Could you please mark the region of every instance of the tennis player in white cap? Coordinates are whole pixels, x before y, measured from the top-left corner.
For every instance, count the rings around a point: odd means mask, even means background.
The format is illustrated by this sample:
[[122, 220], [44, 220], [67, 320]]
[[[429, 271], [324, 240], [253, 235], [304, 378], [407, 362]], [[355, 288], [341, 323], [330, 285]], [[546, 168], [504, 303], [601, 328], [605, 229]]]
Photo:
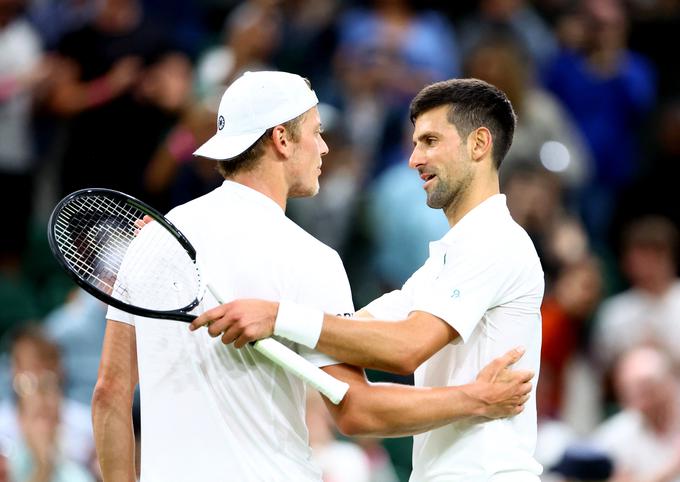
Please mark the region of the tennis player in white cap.
[[[141, 482], [238, 481], [321, 481], [322, 473], [312, 461], [304, 419], [305, 387], [301, 381], [268, 361], [249, 347], [240, 350], [227, 346], [204, 330], [190, 332], [183, 323], [138, 318], [110, 308], [98, 382], [93, 396], [93, 417], [98, 455], [105, 481], [135, 481], [134, 448], [130, 413], [134, 389], [138, 382], [141, 389]], [[202, 258], [198, 260], [219, 292], [240, 298], [289, 299], [333, 314], [354, 312], [348, 280], [338, 254], [299, 228], [284, 215], [287, 198], [317, 194], [323, 156], [329, 151], [322, 137], [316, 95], [302, 76], [281, 72], [247, 72], [226, 90], [219, 108], [216, 134], [196, 151], [196, 155], [216, 159], [225, 181], [219, 188], [172, 210], [167, 216], [185, 233]], [[417, 433], [472, 416], [495, 418], [520, 412], [530, 390], [531, 372], [510, 372], [507, 368], [521, 357], [521, 351], [514, 350], [482, 369], [476, 381], [465, 386], [420, 389], [406, 386], [368, 383], [361, 369], [335, 361], [300, 344], [286, 343], [313, 363], [350, 384], [349, 392], [339, 406], [327, 404], [339, 428], [346, 433], [393, 436]], [[208, 293], [195, 312], [200, 313], [218, 304]]]

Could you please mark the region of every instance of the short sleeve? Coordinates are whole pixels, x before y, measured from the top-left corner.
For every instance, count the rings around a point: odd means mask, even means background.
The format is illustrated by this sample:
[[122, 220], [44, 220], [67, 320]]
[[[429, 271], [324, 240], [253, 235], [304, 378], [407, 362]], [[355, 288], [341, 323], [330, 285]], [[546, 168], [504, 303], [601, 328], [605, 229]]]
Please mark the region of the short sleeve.
[[441, 318], [456, 330], [465, 344], [486, 311], [495, 306], [508, 277], [505, 263], [493, 256], [480, 254], [470, 255], [469, 251], [465, 256], [452, 252], [447, 252], [447, 258], [439, 274], [434, 277], [422, 279], [414, 289], [411, 311], [423, 311]]
[[405, 283], [401, 289], [392, 291], [383, 295], [367, 305], [363, 309], [369, 312], [374, 318], [382, 320], [402, 320], [406, 318], [412, 310], [413, 294], [420, 281], [427, 274], [426, 265], [417, 270]]
[[131, 325], [135, 326], [134, 316], [119, 309], [109, 305], [106, 315], [106, 319], [116, 321], [122, 322]]
[[[342, 261], [337, 253], [329, 248], [324, 247], [323, 255], [317, 258], [313, 276], [304, 279], [304, 284], [299, 291], [300, 296], [293, 301], [321, 309], [326, 313], [343, 316], [354, 313], [354, 306], [349, 282]], [[342, 363], [333, 358], [310, 348], [298, 345], [297, 352], [311, 363], [318, 367], [333, 365]]]
[[382, 320], [398, 320], [405, 319], [411, 310], [411, 301], [404, 290], [395, 290], [385, 294], [368, 304], [363, 309], [369, 312], [374, 318]]

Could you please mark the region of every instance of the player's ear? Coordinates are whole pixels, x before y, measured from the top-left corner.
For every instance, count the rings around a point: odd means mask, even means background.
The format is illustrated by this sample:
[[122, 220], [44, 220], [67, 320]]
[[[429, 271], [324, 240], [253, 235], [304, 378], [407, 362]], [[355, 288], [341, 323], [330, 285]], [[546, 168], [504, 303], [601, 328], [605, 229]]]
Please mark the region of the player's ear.
[[470, 133], [467, 143], [471, 159], [474, 161], [481, 161], [486, 155], [490, 154], [492, 147], [492, 136], [487, 127], [479, 127]]
[[288, 133], [286, 129], [283, 125], [277, 125], [272, 129], [271, 140], [276, 151], [278, 153], [283, 157], [286, 158], [290, 157], [292, 150], [292, 143], [289, 137]]

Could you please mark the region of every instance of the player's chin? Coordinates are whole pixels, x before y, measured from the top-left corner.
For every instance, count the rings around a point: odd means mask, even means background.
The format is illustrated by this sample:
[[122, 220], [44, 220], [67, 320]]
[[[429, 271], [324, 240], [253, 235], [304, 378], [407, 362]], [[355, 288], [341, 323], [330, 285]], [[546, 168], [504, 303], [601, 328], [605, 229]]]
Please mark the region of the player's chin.
[[320, 187], [317, 179], [315, 182], [309, 183], [309, 185], [303, 186], [298, 186], [298, 188], [289, 194], [289, 198], [298, 198], [311, 197], [315, 196], [319, 193]]

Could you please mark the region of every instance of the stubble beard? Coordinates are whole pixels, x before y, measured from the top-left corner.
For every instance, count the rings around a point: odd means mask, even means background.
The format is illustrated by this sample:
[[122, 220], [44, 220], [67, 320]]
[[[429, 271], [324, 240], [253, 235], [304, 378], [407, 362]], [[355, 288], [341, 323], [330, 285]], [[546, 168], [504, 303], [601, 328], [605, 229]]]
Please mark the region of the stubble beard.
[[319, 184], [318, 179], [314, 183], [310, 182], [309, 185], [300, 183], [292, 188], [289, 192], [288, 197], [291, 198], [299, 198], [312, 197], [317, 195], [319, 191]]
[[437, 209], [442, 209], [446, 212], [462, 200], [472, 181], [472, 174], [469, 170], [464, 176], [457, 180], [452, 182], [438, 176], [432, 190], [427, 193], [427, 204], [430, 208]]

